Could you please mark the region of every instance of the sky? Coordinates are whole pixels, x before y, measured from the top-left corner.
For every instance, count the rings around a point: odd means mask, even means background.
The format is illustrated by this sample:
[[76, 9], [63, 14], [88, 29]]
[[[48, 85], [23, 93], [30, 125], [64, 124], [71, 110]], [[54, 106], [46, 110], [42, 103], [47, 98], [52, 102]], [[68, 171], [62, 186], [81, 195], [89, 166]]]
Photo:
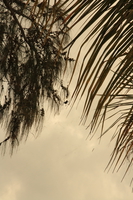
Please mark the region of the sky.
[[43, 199], [50, 200], [100, 200], [98, 199], [107, 200], [123, 200], [127, 199], [130, 200], [133, 198], [132, 187], [129, 186], [130, 184], [132, 173], [131, 169], [125, 179], [121, 182], [122, 177], [124, 173], [124, 168], [117, 173], [108, 172], [104, 170], [109, 160], [113, 147], [113, 142], [110, 143], [111, 132], [99, 142], [99, 132], [90, 140], [90, 137], [86, 140], [88, 133], [85, 126], [79, 125], [80, 113], [80, 105], [78, 109], [76, 109], [76, 105], [68, 116], [69, 105], [63, 105], [61, 111], [60, 115], [53, 116], [52, 114], [48, 114], [44, 122], [44, 126], [41, 134], [36, 139], [32, 133], [26, 142], [23, 142], [14, 153], [11, 157], [8, 153], [0, 157], [1, 168], [0, 173], [0, 200], [43, 200]]
[[[89, 131], [86, 127], [86, 125], [79, 125], [83, 102], [81, 101], [79, 105], [74, 106], [70, 113], [71, 104], [62, 104], [60, 114], [54, 116], [49, 110], [46, 114], [42, 131], [36, 139], [34, 132], [29, 136], [26, 142], [22, 142], [11, 157], [8, 150], [5, 155], [0, 155], [0, 200], [126, 200], [124, 199], [132, 200], [133, 198], [132, 187], [130, 187], [130, 182], [133, 174], [133, 170], [130, 169], [125, 179], [121, 182], [126, 167], [128, 162], [124, 164], [120, 171], [112, 173], [112, 168], [108, 173], [105, 169], [107, 165], [114, 146], [114, 141], [110, 143], [110, 140], [114, 130], [109, 131], [107, 135], [103, 137], [101, 141], [99, 141], [100, 132], [98, 130], [93, 138], [89, 137], [87, 138]], [[111, 122], [109, 120], [107, 127]], [[1, 129], [1, 133], [3, 134], [3, 129]]]

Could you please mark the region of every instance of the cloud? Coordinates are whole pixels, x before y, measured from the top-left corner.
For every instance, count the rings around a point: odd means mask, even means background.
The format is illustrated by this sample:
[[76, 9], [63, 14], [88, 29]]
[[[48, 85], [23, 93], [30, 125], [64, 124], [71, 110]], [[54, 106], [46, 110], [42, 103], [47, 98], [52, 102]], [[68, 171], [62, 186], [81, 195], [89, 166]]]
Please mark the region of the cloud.
[[[7, 200], [11, 199], [13, 200], [17, 200], [17, 195], [20, 190], [21, 186], [20, 187], [20, 183], [19, 181], [14, 179], [12, 180], [9, 179], [6, 183], [1, 185], [0, 198], [3, 200]], [[6, 174], [5, 175], [6, 177]]]
[[88, 133], [84, 126], [79, 125], [79, 110], [73, 109], [71, 114], [66, 118], [68, 111], [65, 106], [60, 115], [54, 117], [51, 115], [45, 119], [44, 127], [42, 132], [36, 140], [32, 134], [31, 134], [27, 142], [20, 145], [17, 152], [11, 157], [7, 154], [1, 158], [0, 185], [0, 199], [5, 200], [40, 200], [44, 199], [53, 200], [89, 200], [87, 199], [96, 200], [100, 199], [105, 200], [124, 200], [126, 199], [131, 200], [132, 198], [131, 188], [129, 186], [129, 178], [120, 183], [124, 171], [115, 174], [104, 172], [104, 170], [109, 160], [109, 156], [112, 150], [113, 142], [109, 147], [110, 135], [107, 135], [101, 140], [100, 145], [98, 139], [99, 133], [91, 140], [86, 140]]

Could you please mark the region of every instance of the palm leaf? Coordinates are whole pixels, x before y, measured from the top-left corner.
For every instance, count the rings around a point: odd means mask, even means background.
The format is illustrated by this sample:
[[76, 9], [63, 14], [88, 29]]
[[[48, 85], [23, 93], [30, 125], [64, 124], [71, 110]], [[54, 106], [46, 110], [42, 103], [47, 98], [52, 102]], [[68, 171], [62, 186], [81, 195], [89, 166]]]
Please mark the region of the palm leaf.
[[[109, 164], [116, 162], [115, 169], [120, 161], [121, 162], [119, 167], [121, 167], [126, 158], [132, 153], [133, 149], [133, 107], [132, 101], [133, 97], [129, 94], [132, 93], [133, 82], [132, 81], [133, 75], [132, 71], [133, 67], [133, 20], [132, 16], [133, 12], [133, 5], [132, 1], [115, 0], [101, 1], [96, 0], [78, 1], [79, 0], [73, 2], [73, 4], [69, 6], [66, 12], [68, 16], [65, 21], [66, 25], [70, 25], [70, 29], [73, 29], [84, 20], [84, 22], [80, 30], [75, 37], [67, 47], [71, 53], [76, 41], [77, 43], [85, 32], [86, 36], [78, 52], [73, 72], [69, 82], [73, 79], [81, 53], [86, 45], [89, 46], [82, 61], [79, 76], [78, 75], [76, 86], [72, 95], [73, 103], [79, 98], [86, 96], [84, 103], [83, 111], [81, 116], [81, 120], [84, 124], [88, 119], [92, 106], [96, 107], [90, 126], [91, 132], [94, 132], [97, 126], [102, 125], [102, 130], [101, 137], [104, 133], [104, 124], [106, 119], [109, 115], [108, 111], [115, 108], [114, 112], [119, 112], [120, 116], [116, 119], [113, 114], [112, 117], [113, 121], [111, 127], [117, 124], [118, 128], [117, 134], [116, 144]], [[131, 166], [132, 160], [131, 160], [128, 168]], [[101, 93], [101, 97], [97, 95]]]

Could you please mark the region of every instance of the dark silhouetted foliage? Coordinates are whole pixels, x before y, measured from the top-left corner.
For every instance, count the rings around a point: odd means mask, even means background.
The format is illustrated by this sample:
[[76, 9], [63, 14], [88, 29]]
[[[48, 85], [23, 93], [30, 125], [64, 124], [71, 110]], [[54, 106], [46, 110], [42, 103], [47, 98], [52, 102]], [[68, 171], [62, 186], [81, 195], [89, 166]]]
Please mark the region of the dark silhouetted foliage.
[[[76, 26], [80, 27], [78, 32], [69, 45], [69, 51], [73, 50], [74, 45], [79, 41], [81, 42], [75, 63], [74, 70], [71, 79], [75, 76], [75, 71], [78, 65], [77, 65], [80, 58], [81, 65], [79, 74], [73, 94], [73, 102], [75, 102], [79, 97], [84, 99], [83, 111], [81, 117], [81, 122], [85, 123], [88, 122], [90, 130], [90, 133], [94, 133], [98, 127], [101, 127], [101, 137], [113, 127], [117, 127], [116, 131], [113, 135], [112, 138], [116, 140], [116, 144], [113, 151], [108, 167], [114, 164], [114, 169], [120, 169], [124, 162], [127, 162], [127, 157], [129, 161], [125, 174], [133, 163], [133, 88], [133, 0], [76, 0], [71, 2], [66, 11], [68, 15], [65, 19], [66, 25], [70, 25], [70, 29], [74, 30]], [[105, 126], [108, 118], [109, 120], [110, 127]], [[92, 115], [92, 107], [96, 109]], [[83, 50], [84, 54], [80, 54]], [[90, 114], [92, 118], [90, 120]], [[81, 39], [82, 36], [82, 43]]]
[[0, 2], [0, 100], [0, 121], [7, 130], [5, 139], [0, 144], [6, 145], [7, 141], [8, 141], [12, 150], [19, 142], [23, 137], [26, 139], [32, 126], [35, 125], [37, 129], [41, 126], [42, 120], [45, 114], [45, 110], [44, 105], [46, 101], [55, 112], [58, 111], [59, 107], [64, 101], [66, 99], [61, 100], [60, 91], [63, 90], [65, 95], [68, 97], [68, 89], [62, 84], [61, 76], [65, 67], [65, 61], [63, 51], [63, 47], [67, 42], [69, 38], [66, 33], [67, 26], [62, 31], [63, 25], [63, 17], [59, 17], [63, 11], [60, 7], [60, 3], [51, 6], [49, 1], [42, 1], [40, 5], [38, 1], [4, 0]]

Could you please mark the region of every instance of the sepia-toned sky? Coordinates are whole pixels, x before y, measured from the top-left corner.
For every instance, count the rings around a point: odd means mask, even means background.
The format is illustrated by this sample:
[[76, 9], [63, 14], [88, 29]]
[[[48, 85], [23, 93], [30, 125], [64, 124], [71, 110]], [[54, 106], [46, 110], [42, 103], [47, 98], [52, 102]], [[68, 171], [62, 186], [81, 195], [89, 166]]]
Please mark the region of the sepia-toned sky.
[[85, 128], [85, 126], [79, 126], [80, 108], [78, 109], [74, 108], [68, 117], [67, 116], [68, 110], [66, 105], [63, 105], [61, 114], [54, 117], [52, 114], [47, 116], [45, 120], [44, 127], [42, 132], [36, 140], [32, 134], [27, 141], [27, 142], [20, 145], [17, 151], [16, 150], [11, 158], [8, 153], [4, 156], [0, 156], [0, 199], [3, 200], [47, 200], [117, 200], [126, 200], [124, 199], [132, 200], [133, 198], [132, 188], [129, 186], [132, 174], [131, 169], [122, 183], [121, 181], [124, 171], [124, 169], [116, 173], [108, 172], [103, 172], [108, 162], [113, 147], [113, 143], [110, 143], [110, 139], [111, 133], [103, 138], [100, 143], [98, 139], [99, 133], [96, 134], [94, 138], [86, 140], [88, 132]]
[[[99, 141], [100, 132], [98, 131], [92, 139], [87, 138], [89, 131], [86, 127], [86, 125], [79, 125], [82, 108], [82, 100], [77, 109], [76, 104], [68, 116], [71, 105], [62, 105], [60, 114], [55, 116], [51, 113], [49, 111], [45, 117], [43, 129], [40, 135], [36, 139], [34, 132], [29, 137], [27, 141], [22, 143], [11, 157], [8, 152], [4, 156], [0, 155], [0, 200], [132, 200], [133, 198], [132, 187], [130, 187], [130, 182], [133, 175], [133, 168], [129, 170], [129, 172], [123, 181], [121, 181], [126, 168], [126, 163], [124, 166], [118, 173], [112, 173], [112, 169], [108, 172], [104, 171], [107, 165], [114, 146], [114, 142], [109, 143], [114, 130], [108, 132], [108, 134]], [[1, 134], [3, 134], [3, 129], [1, 129]], [[77, 50], [75, 48], [74, 54]], [[110, 123], [108, 121], [107, 127]]]

